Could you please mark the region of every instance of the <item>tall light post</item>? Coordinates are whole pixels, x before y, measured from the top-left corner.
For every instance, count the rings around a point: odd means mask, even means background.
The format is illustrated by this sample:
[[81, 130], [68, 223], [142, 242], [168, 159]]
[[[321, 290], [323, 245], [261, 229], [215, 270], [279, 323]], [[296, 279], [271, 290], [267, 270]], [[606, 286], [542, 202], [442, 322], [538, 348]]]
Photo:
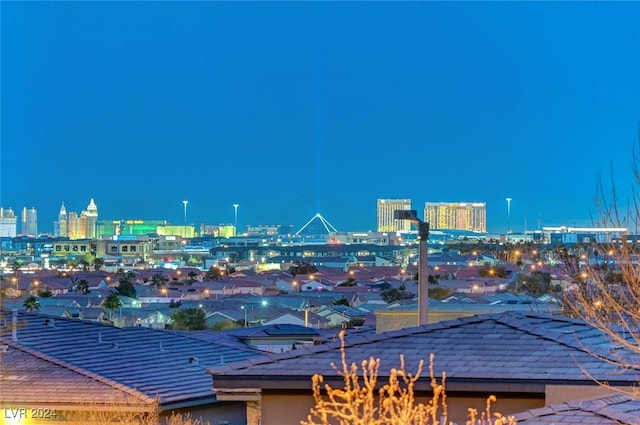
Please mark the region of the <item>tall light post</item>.
[[241, 306], [241, 309], [244, 310], [244, 326], [246, 329], [247, 325], [247, 309], [245, 305]]
[[[235, 203], [237, 204], [233, 204], [234, 210], [234, 225], [236, 228], [237, 229], [238, 214], [238, 210], [239, 204]], [[237, 230], [236, 231], [237, 233]]]
[[184, 212], [184, 223], [186, 226], [187, 222], [187, 206], [188, 202], [187, 200], [183, 200]]
[[510, 224], [510, 215], [511, 203], [512, 199], [511, 197], [507, 197], [506, 199], [507, 205], [507, 235], [511, 233]]
[[418, 307], [419, 325], [423, 325], [428, 324], [428, 246], [427, 242], [429, 235], [429, 223], [421, 221], [417, 216], [416, 210], [396, 210], [394, 214], [394, 218], [400, 220], [409, 220], [412, 224], [418, 228], [419, 251], [418, 266]]

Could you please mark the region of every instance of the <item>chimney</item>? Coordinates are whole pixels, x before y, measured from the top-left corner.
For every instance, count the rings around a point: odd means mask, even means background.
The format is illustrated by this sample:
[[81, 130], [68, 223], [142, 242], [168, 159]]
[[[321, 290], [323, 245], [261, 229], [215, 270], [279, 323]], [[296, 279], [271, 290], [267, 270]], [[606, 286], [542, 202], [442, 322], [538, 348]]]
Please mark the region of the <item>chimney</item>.
[[17, 332], [18, 316], [18, 310], [13, 308], [12, 313], [12, 341], [13, 341], [17, 342], [18, 340]]

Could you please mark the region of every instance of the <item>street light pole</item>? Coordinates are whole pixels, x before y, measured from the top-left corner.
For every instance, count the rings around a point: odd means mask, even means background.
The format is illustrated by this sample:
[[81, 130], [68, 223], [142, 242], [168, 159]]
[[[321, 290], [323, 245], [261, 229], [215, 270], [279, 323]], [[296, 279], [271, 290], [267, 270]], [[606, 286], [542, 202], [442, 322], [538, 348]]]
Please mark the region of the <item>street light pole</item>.
[[246, 329], [247, 325], [247, 309], [244, 305], [240, 307], [244, 310], [244, 326]]
[[428, 246], [429, 226], [429, 222], [424, 222], [418, 218], [416, 210], [396, 210], [394, 214], [394, 219], [404, 220], [408, 220], [418, 228], [419, 251], [418, 266], [418, 307], [419, 325], [423, 325], [428, 324], [428, 260]]

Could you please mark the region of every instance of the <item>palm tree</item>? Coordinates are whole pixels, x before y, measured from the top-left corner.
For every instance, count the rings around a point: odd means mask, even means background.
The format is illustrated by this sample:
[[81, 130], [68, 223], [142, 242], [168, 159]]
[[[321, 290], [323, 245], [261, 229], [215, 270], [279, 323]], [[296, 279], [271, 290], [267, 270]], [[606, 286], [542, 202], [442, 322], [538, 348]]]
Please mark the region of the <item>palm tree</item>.
[[120, 299], [117, 294], [113, 293], [111, 293], [104, 301], [102, 305], [106, 309], [110, 310], [110, 319], [112, 323], [115, 310], [123, 305]]
[[34, 310], [39, 310], [41, 306], [39, 301], [35, 296], [31, 296], [27, 298], [26, 298], [24, 302], [23, 303], [23, 307], [30, 312]]
[[105, 263], [103, 258], [95, 258], [92, 263], [95, 271], [99, 271], [104, 265], [104, 263]]
[[77, 292], [83, 292], [81, 293], [86, 294], [90, 293], [89, 284], [89, 282], [85, 279], [81, 279], [78, 283], [76, 287]]
[[163, 274], [159, 272], [157, 273], [156, 273], [152, 276], [151, 281], [150, 287], [152, 288], [156, 287], [159, 288], [164, 288], [169, 279]]

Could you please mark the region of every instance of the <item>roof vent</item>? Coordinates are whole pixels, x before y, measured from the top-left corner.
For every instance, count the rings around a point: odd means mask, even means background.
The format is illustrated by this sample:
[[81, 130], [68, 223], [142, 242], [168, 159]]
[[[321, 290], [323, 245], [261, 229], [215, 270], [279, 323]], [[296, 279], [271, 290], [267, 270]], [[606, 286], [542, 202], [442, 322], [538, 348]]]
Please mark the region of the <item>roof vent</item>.
[[221, 353], [220, 357], [220, 361], [219, 364], [222, 365], [224, 364], [224, 357]]
[[54, 319], [45, 319], [45, 326], [49, 326], [55, 328], [55, 323]]
[[111, 347], [115, 349], [118, 349], [119, 346], [118, 343], [112, 343]]
[[192, 364], [199, 364], [199, 359], [196, 357], [194, 356], [189, 358], [189, 363]]
[[103, 342], [102, 337], [102, 333], [100, 332], [98, 332], [98, 342], [101, 343]]
[[159, 350], [162, 352], [168, 351], [163, 348], [163, 344], [162, 341], [159, 341]]
[[8, 351], [9, 347], [9, 345], [4, 344], [0, 344], [0, 352], [5, 353]]

